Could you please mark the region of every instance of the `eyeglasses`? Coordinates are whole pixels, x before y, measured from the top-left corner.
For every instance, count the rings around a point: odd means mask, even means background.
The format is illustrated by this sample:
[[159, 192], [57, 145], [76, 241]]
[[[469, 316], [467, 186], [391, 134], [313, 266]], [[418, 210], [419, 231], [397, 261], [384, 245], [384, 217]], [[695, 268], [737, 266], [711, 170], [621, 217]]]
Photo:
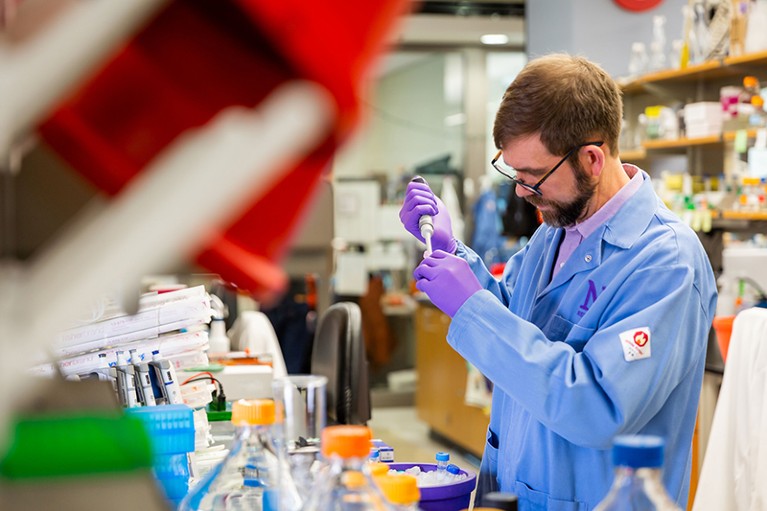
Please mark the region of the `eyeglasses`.
[[500, 173], [509, 179], [517, 185], [539, 196], [543, 196], [539, 188], [563, 163], [577, 151], [583, 147], [591, 145], [599, 147], [603, 145], [604, 141], [593, 141], [581, 144], [574, 147], [566, 153], [564, 157], [550, 170], [544, 174], [538, 182], [533, 185], [526, 184], [520, 181], [516, 178], [516, 170], [507, 166], [505, 171], [500, 165], [505, 165], [501, 158], [502, 152], [500, 149], [491, 161], [491, 165]]

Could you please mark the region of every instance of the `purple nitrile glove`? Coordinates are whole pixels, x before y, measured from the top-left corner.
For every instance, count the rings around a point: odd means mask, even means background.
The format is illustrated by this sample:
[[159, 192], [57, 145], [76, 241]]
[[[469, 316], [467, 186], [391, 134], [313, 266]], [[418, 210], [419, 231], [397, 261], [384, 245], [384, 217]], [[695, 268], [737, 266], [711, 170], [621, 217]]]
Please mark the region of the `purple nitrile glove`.
[[416, 287], [428, 295], [432, 303], [452, 318], [469, 297], [483, 289], [470, 267], [467, 261], [459, 257], [437, 249], [431, 255], [425, 257], [419, 266], [415, 269], [413, 274], [416, 280]]
[[419, 225], [419, 220], [422, 215], [431, 215], [433, 218], [434, 232], [432, 236], [432, 249], [445, 251], [452, 254], [456, 251], [457, 245], [452, 233], [452, 228], [450, 218], [445, 206], [439, 198], [435, 196], [427, 184], [411, 181], [408, 185], [404, 202], [399, 214], [402, 223], [406, 229], [421, 242], [425, 242], [420, 232]]

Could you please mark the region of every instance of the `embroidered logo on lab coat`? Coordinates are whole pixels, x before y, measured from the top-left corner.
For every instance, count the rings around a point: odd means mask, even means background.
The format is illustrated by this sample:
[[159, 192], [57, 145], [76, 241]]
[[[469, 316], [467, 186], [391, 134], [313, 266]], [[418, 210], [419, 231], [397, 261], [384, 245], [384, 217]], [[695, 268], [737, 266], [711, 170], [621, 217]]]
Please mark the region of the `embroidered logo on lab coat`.
[[642, 327], [637, 329], [625, 331], [619, 334], [620, 339], [623, 350], [625, 360], [628, 362], [651, 357], [651, 336], [649, 327]]

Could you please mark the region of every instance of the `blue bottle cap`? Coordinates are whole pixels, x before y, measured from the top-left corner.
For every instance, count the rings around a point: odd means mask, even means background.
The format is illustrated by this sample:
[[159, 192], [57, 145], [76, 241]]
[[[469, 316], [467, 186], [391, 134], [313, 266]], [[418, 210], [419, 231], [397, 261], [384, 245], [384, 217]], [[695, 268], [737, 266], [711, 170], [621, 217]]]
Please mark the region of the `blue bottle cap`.
[[456, 475], [460, 474], [461, 470], [460, 469], [457, 465], [453, 464], [449, 464], [446, 468], [447, 472]]
[[438, 462], [441, 461], [448, 461], [450, 457], [448, 453], [444, 452], [437, 452], [436, 455], [436, 459]]
[[657, 468], [663, 466], [665, 441], [662, 437], [649, 435], [623, 435], [615, 438], [612, 452], [613, 464], [616, 466], [625, 466], [633, 468]]

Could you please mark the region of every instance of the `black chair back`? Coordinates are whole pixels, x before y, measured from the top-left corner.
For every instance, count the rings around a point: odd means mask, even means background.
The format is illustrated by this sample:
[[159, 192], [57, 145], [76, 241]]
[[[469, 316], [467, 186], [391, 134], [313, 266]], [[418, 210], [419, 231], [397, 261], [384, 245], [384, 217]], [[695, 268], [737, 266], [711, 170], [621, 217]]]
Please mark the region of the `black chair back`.
[[327, 396], [327, 424], [365, 424], [371, 418], [370, 391], [368, 373], [368, 366], [361, 326], [361, 312], [359, 306], [352, 302], [340, 302], [331, 306], [321, 317], [315, 333], [311, 361], [311, 373], [328, 377]]

